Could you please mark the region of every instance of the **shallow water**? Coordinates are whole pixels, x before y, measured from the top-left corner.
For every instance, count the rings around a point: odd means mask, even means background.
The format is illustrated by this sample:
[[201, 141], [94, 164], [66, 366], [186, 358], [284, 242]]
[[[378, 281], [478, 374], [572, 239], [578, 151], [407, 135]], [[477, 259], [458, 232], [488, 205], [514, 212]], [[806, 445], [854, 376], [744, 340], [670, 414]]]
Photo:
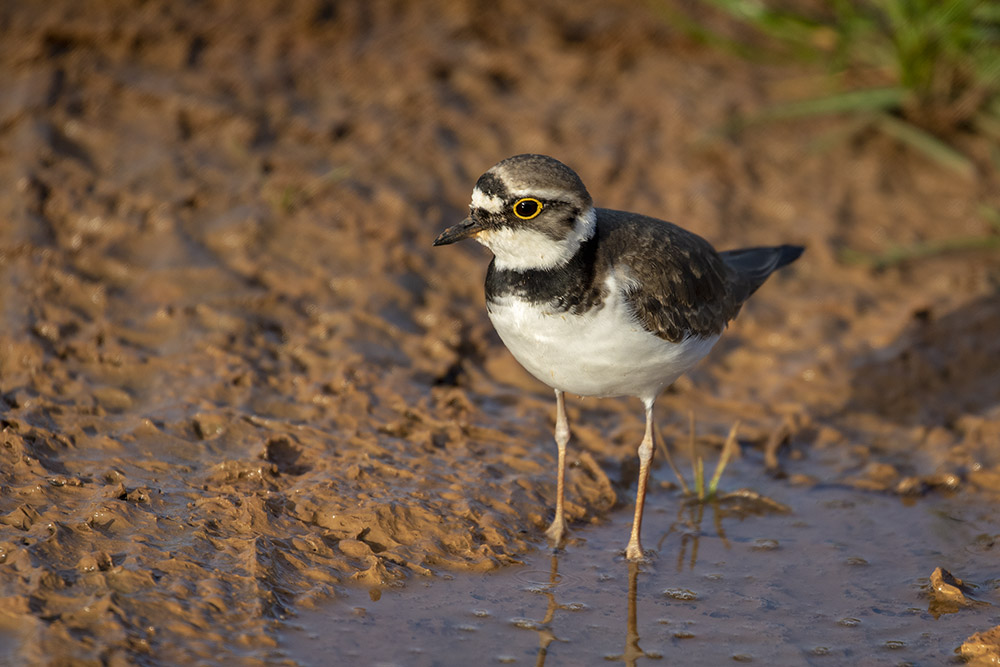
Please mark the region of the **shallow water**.
[[[984, 601], [994, 597], [994, 572], [982, 556], [1000, 527], [1000, 513], [981, 499], [960, 494], [911, 500], [844, 487], [796, 487], [780, 480], [755, 478], [745, 462], [726, 475], [730, 484], [744, 482], [791, 511], [758, 513], [759, 503], [728, 502], [681, 506], [679, 495], [661, 490], [651, 496], [644, 534], [651, 561], [635, 568], [621, 558], [632, 516], [629, 508], [615, 510], [605, 524], [577, 527], [567, 548], [554, 553], [542, 546], [525, 557], [524, 564], [485, 574], [457, 574], [413, 580], [404, 588], [348, 589], [346, 597], [300, 613], [280, 637], [281, 653], [303, 665], [328, 664], [331, 654], [349, 658], [352, 664], [391, 665], [514, 664], [595, 664], [602, 661], [633, 663], [654, 660], [715, 665], [735, 660], [772, 664], [844, 664], [847, 660], [876, 665], [960, 662], [953, 651], [974, 631], [1000, 623], [1000, 610]], [[927, 578], [938, 565], [981, 587], [973, 595], [984, 602], [936, 617], [927, 592]]]

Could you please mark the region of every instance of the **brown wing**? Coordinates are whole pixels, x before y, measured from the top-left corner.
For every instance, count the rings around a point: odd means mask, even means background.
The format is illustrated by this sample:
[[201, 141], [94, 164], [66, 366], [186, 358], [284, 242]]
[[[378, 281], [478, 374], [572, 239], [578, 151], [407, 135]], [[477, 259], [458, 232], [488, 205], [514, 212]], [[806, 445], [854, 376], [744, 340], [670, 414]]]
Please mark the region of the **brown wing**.
[[742, 300], [732, 293], [730, 285], [737, 276], [707, 241], [697, 235], [665, 221], [607, 209], [598, 209], [598, 232], [601, 236], [599, 261], [612, 271], [620, 262], [628, 265], [628, 273], [634, 281], [626, 296], [639, 320], [648, 331], [668, 341], [678, 342], [691, 335], [704, 337], [721, 333], [727, 322], [738, 313]]

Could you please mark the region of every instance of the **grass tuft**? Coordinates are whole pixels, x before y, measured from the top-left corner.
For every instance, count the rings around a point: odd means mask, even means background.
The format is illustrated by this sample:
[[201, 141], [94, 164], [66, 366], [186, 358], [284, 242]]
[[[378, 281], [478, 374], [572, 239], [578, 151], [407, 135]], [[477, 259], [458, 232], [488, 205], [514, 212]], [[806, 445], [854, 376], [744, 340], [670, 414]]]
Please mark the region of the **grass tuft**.
[[[719, 483], [726, 467], [734, 455], [738, 454], [737, 434], [740, 425], [739, 421], [735, 422], [730, 431], [725, 442], [711, 479], [706, 486], [705, 479], [705, 469], [704, 460], [696, 452], [696, 426], [693, 410], [689, 414], [689, 433], [688, 446], [690, 459], [692, 463], [694, 486], [693, 492], [680, 472], [673, 463], [669, 456], [669, 449], [666, 449], [670, 466], [678, 480], [684, 495], [692, 498], [696, 501], [702, 503], [716, 499]], [[662, 438], [657, 437], [657, 441], [662, 443]]]
[[709, 0], [706, 5], [752, 29], [752, 37], [730, 38], [704, 27], [705, 22], [661, 6], [674, 22], [694, 38], [748, 58], [760, 58], [762, 52], [783, 61], [827, 63], [832, 93], [811, 99], [777, 105], [744, 120], [742, 124], [836, 114], [850, 114], [871, 117], [862, 127], [875, 129], [949, 169], [970, 177], [976, 173], [973, 162], [953, 145], [959, 134], [974, 132], [995, 143], [1000, 142], [1000, 4], [979, 0], [834, 0], [822, 3], [768, 3], [761, 0]]

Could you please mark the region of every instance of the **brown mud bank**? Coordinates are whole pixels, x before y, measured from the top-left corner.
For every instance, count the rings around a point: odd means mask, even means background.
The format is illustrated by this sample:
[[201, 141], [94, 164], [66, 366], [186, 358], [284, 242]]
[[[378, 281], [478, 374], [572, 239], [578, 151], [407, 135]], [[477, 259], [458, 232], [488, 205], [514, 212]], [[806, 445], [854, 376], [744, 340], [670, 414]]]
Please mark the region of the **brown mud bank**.
[[[790, 482], [830, 482], [916, 494], [957, 487], [983, 490], [983, 504], [1000, 489], [1000, 374], [996, 374], [1000, 258], [986, 253], [941, 257], [877, 273], [838, 262], [839, 249], [878, 250], [888, 245], [989, 232], [980, 206], [1000, 206], [987, 148], [966, 137], [963, 146], [983, 167], [974, 179], [951, 175], [876, 136], [818, 153], [808, 147], [837, 121], [757, 129], [735, 137], [714, 131], [735, 117], [790, 95], [800, 70], [748, 64], [704, 50], [647, 7], [590, 1], [492, 6], [453, 2], [135, 3], [7, 3], [0, 12], [0, 276], [0, 649], [13, 661], [98, 663], [279, 660], [275, 628], [309, 600], [334, 596], [351, 581], [381, 585], [443, 570], [497, 568], [537, 548], [554, 493], [551, 395], [513, 363], [486, 321], [481, 285], [487, 254], [474, 248], [435, 253], [433, 235], [462, 216], [475, 177], [503, 156], [530, 151], [552, 154], [576, 168], [600, 205], [647, 212], [688, 226], [721, 247], [782, 242], [807, 244], [807, 259], [760, 291], [706, 363], [659, 402], [660, 424], [669, 441], [686, 438], [688, 410], [696, 410], [703, 446], [719, 446], [734, 419], [742, 419], [741, 444], [750, 454], [770, 448], [779, 460], [817, 462]], [[573, 433], [567, 511], [576, 524], [599, 520], [630, 495], [641, 412], [629, 401], [587, 400], [570, 404]]]

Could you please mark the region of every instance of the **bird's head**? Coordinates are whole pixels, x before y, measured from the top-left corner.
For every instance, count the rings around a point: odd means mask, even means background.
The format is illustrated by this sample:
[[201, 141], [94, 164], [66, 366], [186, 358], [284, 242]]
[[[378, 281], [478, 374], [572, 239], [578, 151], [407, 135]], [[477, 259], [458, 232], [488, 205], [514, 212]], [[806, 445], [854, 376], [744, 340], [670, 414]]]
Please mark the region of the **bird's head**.
[[473, 191], [469, 217], [441, 233], [433, 245], [445, 245], [472, 237], [495, 253], [495, 268], [506, 270], [552, 269], [563, 265], [573, 257], [581, 244], [594, 234], [596, 219], [591, 197], [576, 172], [557, 160], [543, 155], [523, 154], [501, 161], [480, 177]]

